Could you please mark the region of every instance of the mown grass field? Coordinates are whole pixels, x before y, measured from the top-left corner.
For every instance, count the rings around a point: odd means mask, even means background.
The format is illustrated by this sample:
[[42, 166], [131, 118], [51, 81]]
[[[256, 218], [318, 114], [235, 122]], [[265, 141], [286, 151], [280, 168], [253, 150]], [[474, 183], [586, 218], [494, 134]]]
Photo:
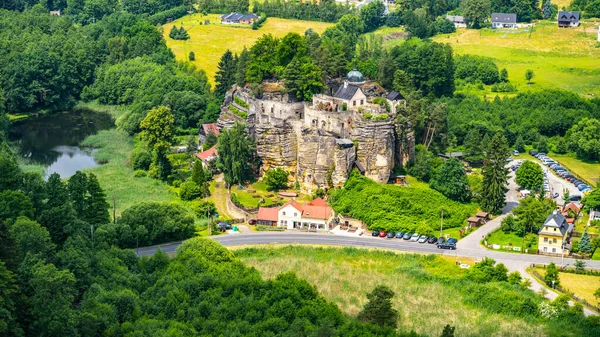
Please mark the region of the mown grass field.
[[[433, 38], [436, 42], [448, 43], [452, 45], [455, 54], [472, 54], [493, 58], [499, 68], [507, 68], [509, 75], [509, 79], [516, 87], [518, 91], [553, 89], [564, 89], [588, 96], [600, 96], [600, 48], [596, 47], [597, 27], [598, 23], [590, 24], [576, 28], [559, 29], [555, 23], [549, 22], [541, 22], [536, 24], [530, 35], [529, 29], [502, 30], [484, 29], [480, 30], [466, 29], [459, 29], [456, 33], [440, 35]], [[527, 84], [524, 75], [527, 69], [533, 70], [535, 74], [531, 86]], [[488, 87], [486, 87], [485, 93], [495, 96]]]
[[[244, 47], [249, 48], [264, 34], [270, 33], [277, 37], [281, 37], [290, 32], [303, 34], [309, 27], [320, 34], [332, 24], [319, 22], [272, 18], [268, 18], [261, 28], [253, 31], [249, 25], [224, 25], [220, 23], [219, 15], [213, 14], [205, 16], [201, 14], [193, 14], [163, 25], [163, 35], [169, 48], [173, 51], [178, 60], [188, 60], [188, 55], [191, 50], [196, 54], [194, 64], [199, 68], [205, 70], [211, 83], [214, 83], [214, 78], [219, 60], [224, 52], [229, 49], [233, 52], [238, 53], [242, 51]], [[183, 25], [190, 35], [190, 39], [186, 41], [174, 40], [169, 37], [169, 33], [173, 25], [179, 26]], [[211, 25], [204, 25], [204, 20], [210, 20]]]
[[[496, 244], [501, 246], [516, 247], [521, 247], [524, 245], [523, 249], [527, 249], [530, 251], [537, 251], [538, 245], [538, 235], [529, 233], [524, 238], [520, 236], [515, 233], [504, 233], [501, 229], [493, 232], [487, 237], [485, 239], [488, 245], [492, 244]], [[515, 251], [501, 248], [500, 250], [505, 251], [515, 252]]]
[[[559, 277], [560, 283], [563, 288], [572, 292], [577, 296], [584, 299], [589, 303], [594, 304], [598, 303], [598, 300], [592, 295], [600, 286], [600, 276], [587, 275], [559, 272]], [[545, 269], [536, 267], [535, 270], [538, 274], [544, 276], [545, 274]]]
[[325, 248], [298, 246], [287, 246], [279, 248], [251, 248], [234, 251], [236, 255], [246, 264], [257, 268], [265, 278], [270, 279], [283, 272], [293, 271], [300, 277], [315, 285], [320, 294], [337, 304], [341, 310], [350, 315], [356, 315], [367, 301], [366, 294], [379, 284], [385, 284], [397, 293], [393, 300], [394, 307], [400, 314], [399, 326], [402, 331], [414, 331], [430, 336], [439, 336], [445, 324], [456, 325], [456, 336], [545, 336], [545, 327], [537, 323], [518, 318], [488, 313], [463, 303], [463, 294], [456, 288], [440, 280], [444, 277], [461, 276], [465, 271], [456, 266], [453, 258], [444, 258], [434, 255], [406, 255], [383, 251], [346, 248]]
[[[239, 189], [234, 186], [231, 190], [238, 198], [241, 204], [247, 207], [269, 206], [274, 205], [278, 196], [278, 191], [268, 191], [267, 185], [262, 181], [257, 181], [249, 185], [243, 189]], [[300, 193], [296, 199], [297, 201], [302, 202], [313, 200], [310, 195]], [[265, 203], [259, 204], [260, 199], [263, 199]], [[291, 198], [283, 198], [283, 201], [291, 200]], [[249, 190], [255, 191], [250, 194]]]
[[[574, 153], [562, 154], [557, 154], [549, 151], [548, 156], [562, 164], [566, 169], [580, 176], [593, 186], [597, 186], [600, 182], [600, 162], [590, 162], [577, 159]], [[539, 160], [528, 153], [531, 147], [526, 147], [527, 151], [514, 158], [517, 159], [529, 160], [539, 162]]]

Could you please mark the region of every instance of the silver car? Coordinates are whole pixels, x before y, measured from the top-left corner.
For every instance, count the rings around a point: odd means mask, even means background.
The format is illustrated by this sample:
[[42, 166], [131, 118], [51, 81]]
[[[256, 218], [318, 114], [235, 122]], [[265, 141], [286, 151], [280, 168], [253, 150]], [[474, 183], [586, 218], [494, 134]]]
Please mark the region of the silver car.
[[425, 243], [427, 241], [428, 237], [425, 235], [421, 235], [419, 239], [418, 238], [418, 243]]
[[410, 241], [415, 242], [417, 242], [418, 241], [420, 236], [419, 235], [418, 233], [414, 233], [411, 238]]

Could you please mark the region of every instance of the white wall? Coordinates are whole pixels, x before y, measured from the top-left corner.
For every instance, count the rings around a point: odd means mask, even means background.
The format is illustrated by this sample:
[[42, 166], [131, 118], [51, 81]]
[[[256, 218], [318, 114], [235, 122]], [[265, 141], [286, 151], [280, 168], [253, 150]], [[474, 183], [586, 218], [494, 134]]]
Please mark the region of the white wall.
[[278, 217], [279, 221], [278, 223], [278, 227], [285, 227], [288, 229], [294, 229], [294, 222], [297, 222], [298, 228], [301, 221], [301, 213], [303, 213], [290, 205], [286, 206], [278, 211]]

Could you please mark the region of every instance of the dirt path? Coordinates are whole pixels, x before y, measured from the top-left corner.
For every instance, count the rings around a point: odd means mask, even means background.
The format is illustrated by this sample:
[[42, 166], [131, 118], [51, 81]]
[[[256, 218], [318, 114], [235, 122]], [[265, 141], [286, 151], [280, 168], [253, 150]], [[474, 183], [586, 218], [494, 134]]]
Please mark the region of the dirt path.
[[232, 218], [230, 214], [227, 211], [226, 203], [227, 193], [225, 186], [224, 178], [223, 174], [220, 174], [215, 177], [214, 181], [211, 185], [211, 195], [210, 199], [213, 201], [220, 216], [224, 218]]

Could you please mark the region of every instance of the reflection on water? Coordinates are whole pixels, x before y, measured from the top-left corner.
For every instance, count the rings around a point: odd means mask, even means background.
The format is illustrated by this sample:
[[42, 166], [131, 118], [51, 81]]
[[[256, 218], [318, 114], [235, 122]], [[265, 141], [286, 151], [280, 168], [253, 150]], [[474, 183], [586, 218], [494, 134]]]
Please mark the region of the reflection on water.
[[33, 118], [20, 122], [15, 123], [11, 129], [10, 139], [17, 145], [20, 155], [33, 164], [40, 164], [47, 167], [46, 176], [56, 172], [63, 178], [71, 177], [76, 171], [98, 165], [93, 158], [91, 150], [79, 148], [78, 144], [89, 135], [94, 134], [101, 130], [113, 127], [114, 123], [109, 114], [97, 112], [86, 109], [77, 109], [69, 112]]

